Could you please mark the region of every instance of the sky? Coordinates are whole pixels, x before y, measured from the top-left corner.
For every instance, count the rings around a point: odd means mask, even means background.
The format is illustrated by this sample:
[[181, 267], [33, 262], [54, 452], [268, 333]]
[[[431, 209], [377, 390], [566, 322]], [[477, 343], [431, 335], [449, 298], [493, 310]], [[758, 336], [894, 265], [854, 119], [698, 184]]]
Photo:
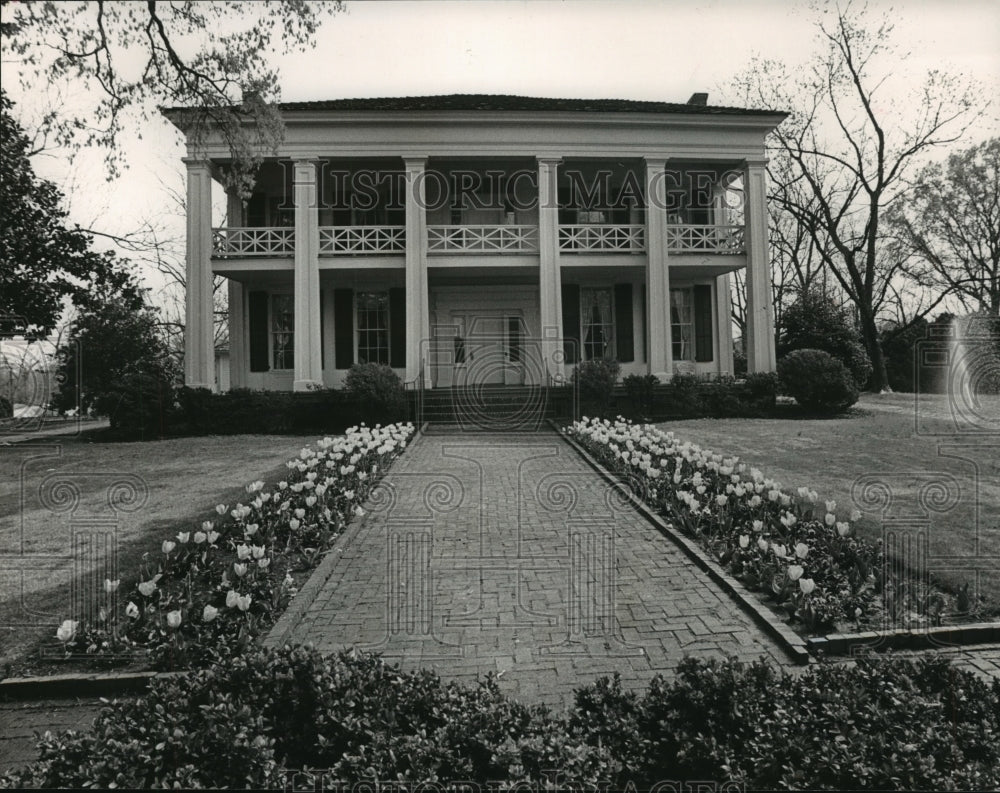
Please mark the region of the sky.
[[[327, 17], [312, 51], [274, 57], [280, 70], [283, 100], [460, 93], [508, 93], [541, 96], [639, 99], [684, 102], [693, 92], [708, 91], [710, 104], [733, 103], [732, 79], [756, 55], [782, 60], [794, 69], [807, 61], [815, 46], [813, 22], [817, 14], [802, 3], [774, 0], [617, 0], [558, 2], [531, 0], [366, 1], [348, 0], [345, 12]], [[169, 190], [184, 190], [181, 135], [162, 119], [154, 118], [130, 135], [126, 149], [129, 168], [120, 179], [107, 184], [99, 152], [84, 153], [71, 166], [63, 156], [40, 158], [38, 172], [67, 187], [73, 218], [82, 224], [124, 233], [150, 218], [160, 221], [168, 235], [183, 236], [183, 222], [170, 205]], [[889, 10], [896, 19], [896, 42], [910, 49], [910, 56], [895, 69], [895, 85], [916, 86], [927, 69], [941, 69], [978, 79], [986, 96], [1000, 97], [1000, 0], [910, 0], [900, 3], [870, 2], [874, 11]], [[970, 133], [969, 143], [998, 133], [995, 112]], [[34, 96], [21, 94], [5, 76], [5, 84], [30, 117]]]

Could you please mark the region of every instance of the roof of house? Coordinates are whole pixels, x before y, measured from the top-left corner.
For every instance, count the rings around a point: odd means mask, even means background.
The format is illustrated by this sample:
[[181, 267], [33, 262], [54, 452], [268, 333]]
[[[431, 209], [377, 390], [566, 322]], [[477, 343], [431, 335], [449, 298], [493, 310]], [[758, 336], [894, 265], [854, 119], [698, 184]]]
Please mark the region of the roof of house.
[[[694, 94], [689, 102], [679, 103], [618, 99], [589, 99], [533, 97], [496, 94], [452, 94], [448, 95], [368, 98], [350, 98], [314, 101], [286, 102], [278, 105], [283, 112], [314, 112], [331, 111], [354, 112], [452, 112], [472, 111], [495, 112], [568, 112], [724, 115], [785, 116], [785, 112], [766, 109], [752, 109], [707, 105], [705, 94]], [[176, 107], [165, 109], [166, 114], [181, 113], [189, 108]]]
[[352, 111], [369, 112], [392, 111], [428, 111], [545, 112], [550, 111], [581, 112], [672, 113], [720, 115], [785, 115], [780, 111], [714, 106], [701, 102], [678, 103], [616, 99], [586, 99], [534, 97], [496, 94], [452, 94], [431, 96], [363, 98], [281, 103], [280, 108], [284, 111]]

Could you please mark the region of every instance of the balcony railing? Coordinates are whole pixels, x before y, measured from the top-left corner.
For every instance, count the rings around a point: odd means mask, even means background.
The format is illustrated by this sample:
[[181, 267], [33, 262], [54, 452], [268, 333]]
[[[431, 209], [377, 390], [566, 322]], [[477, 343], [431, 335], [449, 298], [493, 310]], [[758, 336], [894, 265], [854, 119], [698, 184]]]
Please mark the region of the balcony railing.
[[645, 252], [645, 227], [640, 224], [578, 224], [576, 225], [559, 225], [559, 240], [560, 250], [566, 252], [633, 253]]
[[685, 225], [667, 225], [667, 246], [670, 253], [745, 254], [744, 226], [702, 225]]
[[287, 227], [231, 227], [213, 229], [212, 255], [218, 257], [287, 256], [294, 255], [294, 229]]
[[[531, 225], [427, 226], [428, 252], [433, 253], [465, 253], [498, 254], [534, 253], [539, 250], [538, 227]], [[559, 226], [559, 250], [570, 253], [640, 253], [646, 250], [645, 229], [642, 224], [578, 224]], [[212, 255], [219, 258], [293, 256], [295, 251], [294, 229], [289, 227], [226, 227], [213, 230]], [[405, 252], [405, 226], [345, 226], [319, 228], [321, 255], [356, 255], [401, 254]], [[671, 224], [667, 226], [667, 246], [670, 253], [745, 254], [745, 228], [741, 226]]]
[[321, 255], [356, 255], [379, 254], [396, 254], [405, 253], [405, 226], [338, 226], [336, 227], [319, 227], [319, 251]]
[[487, 225], [479, 226], [459, 225], [427, 226], [428, 253], [522, 253], [538, 251], [538, 227], [533, 225]]

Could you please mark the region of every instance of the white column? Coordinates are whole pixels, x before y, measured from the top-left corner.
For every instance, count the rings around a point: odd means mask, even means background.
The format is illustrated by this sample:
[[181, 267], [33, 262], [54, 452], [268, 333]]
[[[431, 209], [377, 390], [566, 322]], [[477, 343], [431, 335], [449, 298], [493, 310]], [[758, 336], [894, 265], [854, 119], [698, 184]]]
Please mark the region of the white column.
[[722, 375], [730, 375], [734, 374], [731, 313], [731, 275], [727, 273], [719, 276], [715, 279], [716, 301], [716, 334], [718, 342], [718, 372]]
[[230, 382], [231, 388], [237, 388], [246, 387], [248, 381], [249, 363], [247, 355], [247, 328], [245, 314], [245, 298], [244, 283], [229, 278], [228, 283], [228, 316], [230, 359]]
[[424, 383], [427, 388], [431, 386], [430, 347], [430, 324], [427, 277], [426, 208], [424, 174], [427, 158], [423, 157], [404, 158], [406, 185], [406, 200], [405, 215], [406, 219], [405, 278], [406, 300], [406, 381], [415, 381], [420, 372], [422, 358], [428, 358], [424, 363]]
[[554, 382], [560, 382], [566, 373], [561, 350], [563, 340], [558, 228], [558, 167], [562, 160], [555, 158], [537, 158], [538, 171], [539, 265], [539, 290], [541, 349], [544, 360], [544, 370]]
[[294, 273], [294, 371], [293, 390], [302, 391], [322, 384], [319, 269], [318, 264], [319, 241], [317, 187], [317, 162], [313, 159], [295, 160], [294, 169], [295, 236]]
[[[230, 359], [230, 388], [246, 387], [249, 364], [247, 357], [247, 332], [245, 316], [244, 287], [242, 282], [227, 278], [228, 300], [228, 331]], [[227, 194], [227, 228], [236, 228], [245, 226], [243, 198], [230, 190]]]
[[211, 265], [212, 227], [211, 173], [209, 164], [204, 161], [186, 159], [187, 171], [187, 232], [185, 358], [185, 385], [215, 390], [213, 277]]
[[744, 172], [747, 271], [746, 276], [747, 308], [747, 356], [749, 372], [766, 372], [775, 371], [776, 363], [768, 237], [766, 160], [747, 160]]
[[648, 337], [646, 343], [648, 371], [662, 382], [669, 380], [673, 373], [670, 319], [670, 282], [668, 266], [667, 237], [665, 159], [646, 157], [645, 161], [646, 169], [646, 240], [647, 256], [646, 279]]

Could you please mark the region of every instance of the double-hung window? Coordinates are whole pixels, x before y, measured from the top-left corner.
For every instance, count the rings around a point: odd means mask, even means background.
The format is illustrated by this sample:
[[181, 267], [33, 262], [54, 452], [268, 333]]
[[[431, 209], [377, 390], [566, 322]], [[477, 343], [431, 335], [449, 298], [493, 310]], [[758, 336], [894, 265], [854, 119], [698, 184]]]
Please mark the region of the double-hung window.
[[678, 361], [695, 361], [694, 336], [694, 318], [693, 295], [692, 289], [688, 288], [670, 289], [671, 299], [671, 335], [673, 360]]
[[388, 292], [357, 292], [357, 303], [358, 362], [363, 363], [372, 363], [389, 364], [389, 303]]
[[612, 290], [608, 288], [583, 288], [581, 292], [581, 312], [584, 360], [593, 360], [614, 357], [613, 332], [614, 327], [612, 311]]
[[294, 296], [287, 294], [273, 294], [271, 298], [271, 338], [272, 368], [276, 370], [290, 370], [294, 368]]

